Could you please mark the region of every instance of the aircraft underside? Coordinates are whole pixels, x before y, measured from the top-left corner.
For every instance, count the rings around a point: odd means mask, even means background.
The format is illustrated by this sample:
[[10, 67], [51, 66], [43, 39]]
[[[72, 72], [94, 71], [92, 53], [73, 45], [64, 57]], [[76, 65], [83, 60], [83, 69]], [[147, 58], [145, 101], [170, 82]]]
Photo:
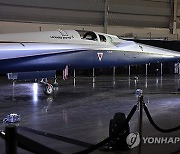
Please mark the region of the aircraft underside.
[[[65, 68], [67, 64], [69, 68], [70, 69], [93, 68], [104, 67], [109, 67], [127, 65], [143, 64], [147, 63], [160, 62], [169, 61], [169, 59], [168, 58], [164, 58], [162, 55], [158, 55], [146, 53], [133, 52], [123, 51], [111, 51], [107, 50], [109, 51], [83, 51], [72, 53], [66, 53], [46, 55], [34, 56], [18, 58], [3, 60], [0, 61], [0, 72], [27, 72], [36, 71], [57, 70], [61, 70]], [[178, 57], [176, 58], [171, 58], [173, 57], [170, 58], [172, 61], [180, 59]]]
[[[55, 76], [56, 70], [62, 70], [68, 67], [68, 69], [75, 69], [90, 68], [109, 67], [127, 65], [131, 65], [147, 63], [158, 62], [163, 62], [169, 59], [163, 59], [162, 55], [156, 55], [136, 52], [120, 51], [111, 51], [107, 50], [109, 51], [81, 51], [73, 53], [68, 53], [47, 55], [35, 56], [31, 57], [13, 58], [15, 59], [1, 60], [0, 63], [0, 72], [13, 72], [17, 73], [18, 77], [15, 79], [33, 79], [53, 77]], [[53, 85], [45, 81], [42, 82], [45, 86], [44, 90], [45, 94], [52, 94], [53, 92]], [[56, 77], [55, 79], [55, 83], [57, 84], [56, 79]], [[176, 58], [175, 58], [171, 60], [176, 60]]]

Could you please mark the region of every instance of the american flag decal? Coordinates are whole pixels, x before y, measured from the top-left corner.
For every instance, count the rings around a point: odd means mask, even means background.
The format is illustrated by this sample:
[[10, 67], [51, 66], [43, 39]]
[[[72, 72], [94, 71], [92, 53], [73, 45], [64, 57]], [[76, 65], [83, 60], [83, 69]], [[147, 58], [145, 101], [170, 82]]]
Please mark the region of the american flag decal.
[[68, 65], [66, 65], [65, 69], [63, 71], [63, 80], [67, 80], [68, 78]]

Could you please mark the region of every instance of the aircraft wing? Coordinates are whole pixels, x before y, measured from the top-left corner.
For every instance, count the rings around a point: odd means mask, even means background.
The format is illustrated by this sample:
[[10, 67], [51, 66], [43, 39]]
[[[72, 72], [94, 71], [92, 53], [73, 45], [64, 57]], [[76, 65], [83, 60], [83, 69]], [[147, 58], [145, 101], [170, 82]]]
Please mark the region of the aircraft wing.
[[68, 65], [69, 67], [74, 69], [79, 68], [107, 67], [126, 65], [141, 64], [156, 62], [172, 61], [180, 59], [180, 53], [178, 52], [169, 50], [136, 43], [132, 41], [125, 41], [115, 45], [109, 45], [102, 43], [87, 44], [69, 43], [61, 43], [57, 44], [53, 43], [0, 43], [0, 72], [6, 72], [4, 73], [13, 72], [24, 72], [54, 70], [59, 70], [63, 69]]
[[[57, 54], [68, 53], [73, 52], [77, 52], [85, 50], [85, 49], [86, 48], [82, 48], [82, 46], [78, 45], [60, 44], [62, 45], [57, 44], [39, 43], [0, 43], [0, 60], [6, 60], [10, 59], [28, 57], [39, 56]], [[86, 49], [87, 50], [87, 47]]]
[[[70, 64], [73, 59], [76, 60], [78, 59], [78, 55], [74, 53], [82, 53], [91, 50], [92, 52], [93, 48], [92, 49], [78, 45], [66, 44], [58, 44], [38, 43], [0, 43], [0, 72], [5, 72], [3, 73], [12, 72], [36, 71], [53, 70], [64, 69], [66, 65]], [[92, 60], [92, 58], [89, 59]]]

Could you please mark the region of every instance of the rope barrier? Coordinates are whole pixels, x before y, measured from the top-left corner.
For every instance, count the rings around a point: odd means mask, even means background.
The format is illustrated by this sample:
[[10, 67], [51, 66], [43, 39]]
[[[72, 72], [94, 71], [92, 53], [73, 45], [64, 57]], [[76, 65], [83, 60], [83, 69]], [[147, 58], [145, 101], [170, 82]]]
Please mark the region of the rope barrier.
[[44, 154], [63, 154], [59, 152], [46, 146], [39, 143], [22, 135], [17, 133], [17, 142], [19, 147], [28, 151], [33, 152], [31, 153]]
[[119, 131], [118, 131], [114, 133], [110, 136], [97, 144], [92, 146], [89, 148], [79, 152], [73, 153], [76, 154], [87, 154], [96, 150], [108, 143], [120, 133], [125, 130], [126, 127], [134, 114], [137, 109], [137, 105], [135, 105], [130, 112], [126, 119], [124, 123], [120, 128]]
[[65, 137], [49, 133], [33, 129], [25, 127], [19, 126], [18, 129], [24, 131], [32, 133], [46, 137], [62, 141], [72, 144], [84, 147], [88, 147], [87, 148], [93, 145], [93, 144], [88, 143], [81, 141]]
[[[17, 127], [19, 130], [28, 132], [46, 137], [69, 143], [72, 144], [84, 147], [88, 148], [87, 149], [74, 153], [75, 154], [87, 154], [96, 150], [110, 143], [113, 139], [117, 138], [118, 135], [126, 130], [128, 126], [129, 121], [130, 121], [137, 109], [140, 102], [139, 102], [135, 105], [134, 105], [124, 122], [117, 131], [114, 132], [108, 137], [102, 141], [94, 145], [89, 143], [61, 136], [45, 132], [29, 128], [20, 126]], [[17, 133], [18, 146], [32, 152], [38, 153], [42, 153], [42, 151], [45, 152], [41, 149], [47, 149], [47, 151], [54, 153], [60, 153], [56, 151], [49, 148], [26, 137], [22, 136], [22, 135]], [[141, 101], [142, 105], [142, 111], [144, 108], [144, 110], [149, 121], [152, 126], [157, 130], [163, 133], [168, 133], [180, 130], [180, 126], [168, 129], [163, 129], [158, 126], [154, 121], [146, 105], [143, 100], [143, 96]], [[3, 131], [0, 131], [0, 137], [4, 139], [5, 139], [5, 135]], [[36, 147], [35, 150], [31, 148], [32, 146], [33, 144], [35, 148]], [[39, 149], [38, 152], [36, 149]]]
[[[95, 145], [77, 140], [53, 134], [41, 131], [35, 130], [30, 128], [18, 126], [18, 129], [24, 131], [47, 137], [62, 141], [73, 144], [85, 147], [87, 147], [89, 148], [82, 151], [78, 152], [78, 154], [85, 154], [93, 151], [96, 150], [104, 145], [110, 141], [114, 138], [116, 137], [116, 135], [125, 130], [130, 120], [134, 114], [137, 108], [137, 105], [135, 105], [132, 109], [128, 116], [127, 117], [124, 123], [118, 131], [112, 134], [112, 135], [101, 142]], [[60, 153], [47, 147], [42, 145], [42, 144], [36, 142], [22, 135], [17, 133], [18, 146], [31, 152], [40, 153], [40, 154], [42, 153], [42, 149], [46, 149], [47, 153], [51, 151], [51, 152], [55, 154], [55, 153], [60, 154]], [[4, 140], [5, 138], [5, 133], [4, 135], [2, 131], [0, 134], [0, 135]], [[32, 148], [32, 146], [33, 144], [33, 147], [37, 147], [36, 148]], [[37, 150], [38, 149], [40, 150]]]
[[176, 128], [164, 129], [160, 128], [153, 120], [148, 109], [146, 105], [144, 105], [144, 110], [146, 114], [149, 121], [154, 128], [159, 131], [163, 133], [168, 133], [173, 132], [179, 130], [180, 130], [180, 126], [174, 127]]

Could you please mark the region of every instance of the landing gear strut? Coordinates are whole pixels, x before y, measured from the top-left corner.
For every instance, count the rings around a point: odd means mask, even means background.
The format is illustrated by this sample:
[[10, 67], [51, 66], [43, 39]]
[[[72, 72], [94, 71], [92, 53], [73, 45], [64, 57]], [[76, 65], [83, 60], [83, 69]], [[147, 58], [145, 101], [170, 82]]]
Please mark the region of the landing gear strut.
[[[41, 78], [43, 79], [39, 82], [45, 85], [44, 86], [43, 91], [45, 95], [50, 95], [54, 94], [54, 92], [58, 91], [58, 86], [57, 77], [55, 71], [52, 72], [54, 73], [48, 74], [48, 73], [44, 75], [44, 76], [48, 77], [46, 78]], [[48, 82], [48, 79], [47, 78], [50, 78], [52, 79], [50, 80], [54, 79], [54, 83], [52, 83], [52, 84]], [[68, 66], [66, 66], [66, 71], [64, 71], [66, 76], [65, 77], [69, 74], [67, 72]]]
[[56, 74], [55, 77], [53, 85], [54, 87], [58, 87], [58, 84]]

